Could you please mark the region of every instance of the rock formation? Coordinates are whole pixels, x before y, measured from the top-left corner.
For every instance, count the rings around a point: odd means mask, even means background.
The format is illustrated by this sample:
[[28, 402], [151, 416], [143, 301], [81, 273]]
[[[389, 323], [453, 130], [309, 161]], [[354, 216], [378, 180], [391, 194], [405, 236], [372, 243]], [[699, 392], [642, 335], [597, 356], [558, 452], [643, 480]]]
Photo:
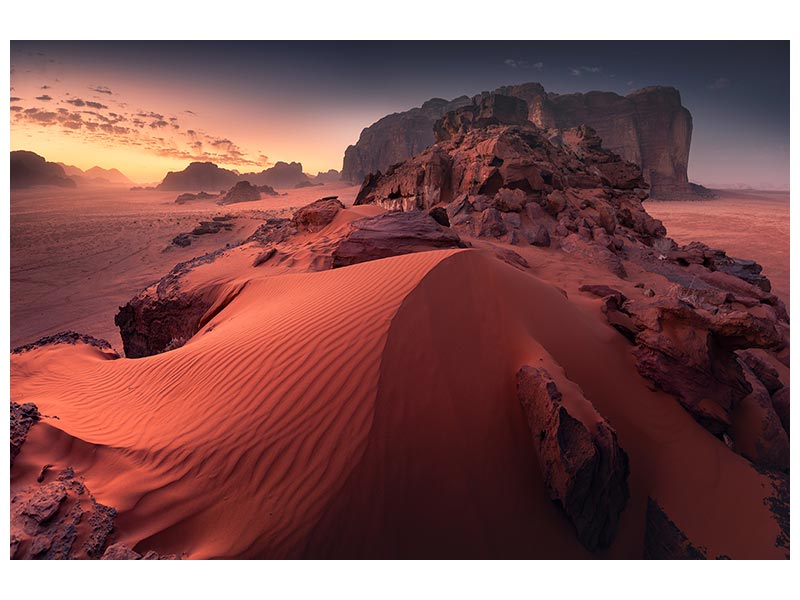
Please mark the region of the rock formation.
[[331, 169], [325, 172], [318, 172], [316, 176], [313, 177], [313, 181], [316, 183], [331, 183], [336, 182], [341, 180], [341, 176], [340, 172], [334, 169]]
[[313, 232], [321, 229], [331, 223], [340, 210], [344, 209], [344, 205], [339, 201], [337, 196], [330, 196], [318, 200], [298, 210], [293, 216], [292, 220], [297, 229]]
[[260, 200], [261, 194], [258, 188], [247, 181], [239, 181], [224, 195], [216, 203], [222, 205], [247, 202]]
[[27, 487], [12, 496], [10, 505], [11, 519], [11, 559], [97, 559], [102, 555], [111, 534], [116, 513], [115, 509], [98, 503], [82, 481], [76, 477], [72, 469], [68, 468], [61, 471], [54, 481]]
[[385, 117], [363, 131], [357, 144], [346, 149], [341, 178], [352, 181], [362, 181], [367, 174], [382, 171], [422, 151], [434, 142], [433, 124], [448, 112], [468, 104], [479, 105], [482, 98], [495, 95], [510, 96], [524, 100], [528, 106], [528, 119], [540, 127], [566, 129], [585, 125], [594, 129], [602, 140], [603, 147], [640, 166], [645, 180], [651, 187], [651, 197], [658, 199], [674, 199], [691, 198], [708, 192], [699, 186], [689, 185], [687, 169], [692, 129], [691, 113], [682, 106], [679, 91], [669, 87], [652, 87], [638, 90], [624, 97], [610, 92], [562, 95], [547, 93], [539, 83], [500, 87], [492, 93], [484, 92], [469, 100], [465, 96], [449, 102], [437, 99], [425, 103], [422, 107]]
[[230, 188], [239, 180], [239, 176], [232, 171], [220, 167], [210, 162], [193, 162], [182, 171], [167, 173], [162, 182], [155, 188], [159, 191], [198, 191], [206, 189], [218, 190]]
[[[601, 416], [594, 422], [584, 422], [562, 399], [562, 395], [551, 375], [545, 369], [525, 365], [516, 374], [517, 394], [526, 416], [545, 482], [552, 499], [558, 501], [575, 527], [579, 540], [590, 551], [607, 548], [615, 537], [619, 518], [629, 499], [628, 480], [629, 468], [627, 455], [618, 443], [616, 433]], [[592, 407], [585, 398], [573, 399]]]
[[342, 179], [357, 182], [362, 181], [367, 174], [379, 171], [384, 171], [391, 165], [402, 161], [419, 153], [434, 142], [433, 124], [446, 113], [471, 102], [467, 96], [462, 96], [451, 101], [435, 98], [424, 103], [421, 107], [400, 113], [388, 115], [362, 131], [358, 142], [346, 148], [341, 175]]
[[[587, 289], [591, 293], [603, 293], [603, 309], [610, 324], [633, 343], [637, 369], [654, 387], [674, 395], [685, 409], [715, 435], [733, 437], [734, 412], [753, 392], [735, 352], [749, 348], [764, 348], [778, 355], [788, 353], [788, 315], [755, 262], [733, 258], [697, 242], [680, 247], [668, 238], [662, 224], [648, 215], [641, 204], [648, 194], [638, 166], [603, 148], [595, 131], [583, 126], [565, 130], [541, 129], [530, 123], [519, 125], [522, 99], [484, 95], [479, 102], [450, 113], [436, 123], [437, 143], [413, 158], [367, 177], [354, 204], [377, 204], [389, 210], [422, 211], [445, 208], [450, 225], [467, 237], [475, 236], [510, 244], [553, 246], [620, 279], [627, 279], [628, 265], [662, 276], [669, 285], [661, 294], [650, 293], [631, 300], [610, 286]], [[762, 412], [759, 441], [749, 440], [747, 455], [755, 462], [775, 468], [785, 464], [787, 446], [767, 396], [751, 400]]]
[[10, 185], [11, 189], [25, 188], [35, 186], [49, 185], [61, 187], [76, 187], [75, 181], [67, 176], [62, 166], [56, 163], [48, 162], [41, 156], [33, 152], [20, 150], [10, 152]]
[[241, 175], [241, 179], [245, 179], [256, 185], [267, 185], [277, 189], [294, 188], [297, 184], [310, 181], [308, 176], [303, 171], [302, 163], [294, 162], [289, 163], [278, 161], [275, 165], [258, 173], [246, 173]]

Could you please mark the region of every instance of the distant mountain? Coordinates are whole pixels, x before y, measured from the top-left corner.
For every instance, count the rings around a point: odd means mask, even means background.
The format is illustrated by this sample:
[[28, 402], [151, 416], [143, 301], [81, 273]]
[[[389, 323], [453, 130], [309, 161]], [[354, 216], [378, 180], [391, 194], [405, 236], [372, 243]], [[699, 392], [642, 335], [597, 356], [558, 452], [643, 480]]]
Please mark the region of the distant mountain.
[[318, 172], [317, 175], [312, 178], [315, 183], [327, 183], [336, 182], [341, 180], [341, 176], [340, 172], [334, 169], [331, 169], [326, 172]]
[[131, 185], [135, 183], [116, 168], [106, 169], [96, 166], [85, 171], [75, 166], [62, 163], [57, 163], [63, 168], [68, 176], [79, 183], [93, 183], [108, 184]]
[[11, 151], [10, 156], [10, 188], [15, 189], [45, 185], [50, 185], [62, 187], [76, 187], [76, 182], [68, 177], [63, 167], [56, 163], [47, 162], [44, 157], [29, 151]]
[[241, 178], [238, 174], [209, 162], [193, 162], [182, 171], [168, 173], [156, 189], [160, 191], [198, 191], [202, 190], [209, 191], [226, 190], [234, 185]]
[[259, 185], [268, 185], [274, 188], [293, 188], [301, 183], [310, 181], [309, 176], [305, 174], [301, 163], [297, 162], [288, 163], [279, 161], [272, 167], [258, 173], [247, 173], [242, 175], [241, 179], [249, 181], [254, 184]]

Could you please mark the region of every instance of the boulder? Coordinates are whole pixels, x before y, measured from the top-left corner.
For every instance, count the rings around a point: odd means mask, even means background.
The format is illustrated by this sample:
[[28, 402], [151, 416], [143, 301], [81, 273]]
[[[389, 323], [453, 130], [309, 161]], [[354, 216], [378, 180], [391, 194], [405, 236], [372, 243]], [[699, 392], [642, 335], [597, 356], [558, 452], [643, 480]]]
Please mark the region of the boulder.
[[26, 439], [31, 427], [42, 418], [35, 404], [27, 403], [21, 405], [12, 401], [10, 404], [10, 464], [13, 468], [14, 462], [20, 451]]
[[217, 202], [217, 204], [224, 205], [243, 202], [255, 201], [260, 200], [261, 196], [260, 190], [254, 185], [247, 181], [239, 181], [223, 196]]
[[295, 212], [292, 218], [293, 222], [299, 231], [318, 231], [331, 223], [340, 210], [344, 209], [344, 205], [340, 202], [336, 196], [331, 196], [320, 199], [302, 208]]
[[525, 365], [516, 374], [517, 395], [526, 416], [546, 486], [552, 499], [558, 501], [575, 528], [578, 538], [585, 547], [592, 552], [609, 547], [615, 538], [620, 516], [629, 499], [628, 479], [629, 473], [628, 457], [617, 441], [616, 431], [600, 416], [596, 422], [584, 423], [562, 400], [562, 395], [550, 374], [545, 369]]
[[352, 223], [353, 230], [340, 241], [333, 253], [333, 268], [346, 266], [387, 257], [423, 251], [466, 247], [458, 235], [450, 229], [443, 227], [425, 212], [389, 212], [374, 217], [357, 220]]

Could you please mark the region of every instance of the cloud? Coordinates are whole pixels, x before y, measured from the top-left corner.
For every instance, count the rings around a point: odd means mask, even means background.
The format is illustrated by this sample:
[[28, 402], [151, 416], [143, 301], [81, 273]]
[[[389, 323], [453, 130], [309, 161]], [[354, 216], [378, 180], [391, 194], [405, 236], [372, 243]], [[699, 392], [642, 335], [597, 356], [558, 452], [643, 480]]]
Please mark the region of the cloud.
[[67, 103], [79, 107], [87, 106], [91, 108], [100, 109], [106, 109], [109, 107], [99, 102], [89, 101], [85, 101], [79, 98], [73, 98], [64, 101]]
[[581, 66], [577, 67], [570, 67], [569, 72], [574, 76], [580, 76], [586, 73], [598, 73], [602, 70], [601, 67], [593, 66]]
[[196, 113], [192, 111], [187, 109], [187, 110], [182, 111], [186, 114], [188, 114], [192, 116], [197, 116], [197, 113]]
[[15, 97], [14, 96], [10, 97], [10, 102], [18, 102], [22, 100], [23, 99], [19, 97]]
[[37, 96], [36, 99], [36, 100], [45, 101], [51, 101], [52, 99], [52, 97], [48, 95], [44, 94], [46, 95]]
[[150, 127], [155, 129], [156, 128], [166, 127], [168, 124], [168, 122], [161, 119], [162, 120], [157, 120], [150, 123]]
[[721, 77], [716, 79], [707, 86], [709, 90], [720, 90], [729, 87], [731, 82], [727, 78]]
[[99, 93], [109, 94], [109, 95], [113, 93], [108, 87], [104, 86], [88, 86], [88, 89], [92, 90]]
[[529, 69], [541, 70], [545, 64], [541, 61], [533, 63], [523, 60], [509, 59], [504, 59], [504, 64], [512, 68], [516, 69], [520, 69], [531, 70]]
[[47, 85], [42, 85], [40, 89], [44, 90], [51, 89], [51, 86]]

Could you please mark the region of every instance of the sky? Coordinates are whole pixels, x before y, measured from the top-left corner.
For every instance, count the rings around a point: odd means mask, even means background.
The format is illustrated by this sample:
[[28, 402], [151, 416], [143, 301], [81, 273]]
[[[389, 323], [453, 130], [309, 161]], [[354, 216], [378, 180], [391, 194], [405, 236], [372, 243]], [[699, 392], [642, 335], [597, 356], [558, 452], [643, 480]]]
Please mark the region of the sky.
[[692, 112], [694, 127], [689, 167], [690, 180], [709, 186], [742, 186], [789, 189], [789, 42], [677, 42], [531, 41], [509, 42], [116, 42], [11, 42], [11, 148], [32, 150], [51, 160], [85, 168], [118, 168], [138, 183], [159, 181], [168, 170], [180, 170], [193, 160], [207, 160], [238, 171], [259, 171], [278, 161], [300, 161], [308, 173], [341, 168], [345, 148], [358, 140], [361, 130], [387, 114], [408, 109], [434, 97], [450, 99], [464, 94], [471, 95], [504, 85], [535, 81], [554, 93], [606, 90], [624, 94], [649, 85], [669, 85], [680, 89], [683, 105]]

